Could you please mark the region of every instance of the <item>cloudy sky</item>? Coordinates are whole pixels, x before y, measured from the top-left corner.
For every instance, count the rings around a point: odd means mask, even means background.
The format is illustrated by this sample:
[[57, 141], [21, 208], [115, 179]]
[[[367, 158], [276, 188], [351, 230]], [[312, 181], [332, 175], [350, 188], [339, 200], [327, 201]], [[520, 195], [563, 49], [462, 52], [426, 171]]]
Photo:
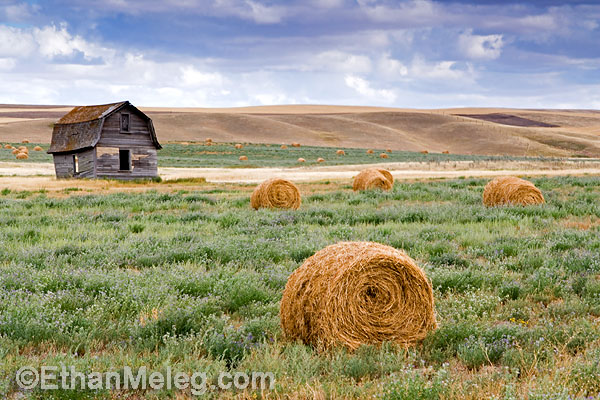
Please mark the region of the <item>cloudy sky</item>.
[[0, 103], [53, 104], [93, 104], [127, 100], [141, 106], [178, 106], [223, 107], [271, 104], [324, 104], [369, 105], [426, 108], [470, 106], [493, 106], [547, 108], [600, 108], [600, 0], [572, 1], [451, 0], [110, 0], [98, 1], [76, 0], [0, 0]]

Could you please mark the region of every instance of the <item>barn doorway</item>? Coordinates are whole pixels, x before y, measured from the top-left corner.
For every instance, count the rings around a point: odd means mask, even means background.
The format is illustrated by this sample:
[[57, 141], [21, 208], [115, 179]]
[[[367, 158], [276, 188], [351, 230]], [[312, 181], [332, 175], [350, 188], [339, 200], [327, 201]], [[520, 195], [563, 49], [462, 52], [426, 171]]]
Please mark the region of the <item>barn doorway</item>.
[[121, 150], [120, 148], [119, 153], [119, 162], [120, 168], [118, 168], [122, 171], [130, 171], [131, 169], [131, 150]]

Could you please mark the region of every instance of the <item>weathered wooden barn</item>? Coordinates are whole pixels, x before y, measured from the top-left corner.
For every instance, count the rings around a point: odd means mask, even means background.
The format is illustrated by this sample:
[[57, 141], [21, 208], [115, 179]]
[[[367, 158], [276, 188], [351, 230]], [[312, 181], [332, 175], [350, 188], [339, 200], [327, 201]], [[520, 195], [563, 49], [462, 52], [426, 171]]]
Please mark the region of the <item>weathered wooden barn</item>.
[[60, 119], [54, 126], [51, 143], [48, 153], [53, 155], [56, 174], [57, 178], [102, 178], [133, 179], [157, 177], [157, 150], [161, 149], [151, 119], [127, 101], [102, 105], [76, 107]]

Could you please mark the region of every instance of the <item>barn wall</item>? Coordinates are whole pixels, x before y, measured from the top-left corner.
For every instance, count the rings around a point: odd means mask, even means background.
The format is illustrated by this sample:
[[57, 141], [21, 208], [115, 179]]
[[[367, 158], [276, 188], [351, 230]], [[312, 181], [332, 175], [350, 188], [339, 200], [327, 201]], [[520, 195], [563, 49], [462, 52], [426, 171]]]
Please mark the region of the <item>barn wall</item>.
[[[133, 179], [154, 177], [158, 176], [157, 163], [157, 150], [152, 142], [148, 122], [133, 109], [126, 107], [124, 109], [109, 116], [104, 122], [100, 140], [97, 145], [97, 164], [96, 169], [98, 177], [104, 177], [122, 179]], [[132, 166], [132, 171], [119, 171], [119, 150], [131, 150]], [[130, 113], [130, 129], [128, 133], [122, 133], [120, 129], [121, 112]]]
[[[89, 149], [89, 150], [77, 152], [53, 154], [55, 169], [57, 178], [95, 178], [95, 159], [96, 153], [95, 149]], [[75, 175], [74, 172], [73, 157], [74, 153], [78, 155], [79, 173]]]

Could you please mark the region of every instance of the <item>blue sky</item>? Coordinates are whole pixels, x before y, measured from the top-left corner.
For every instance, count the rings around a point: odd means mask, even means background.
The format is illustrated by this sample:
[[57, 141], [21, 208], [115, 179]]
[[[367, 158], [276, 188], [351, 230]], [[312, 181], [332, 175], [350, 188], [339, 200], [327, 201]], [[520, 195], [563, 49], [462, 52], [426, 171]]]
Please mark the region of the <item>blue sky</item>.
[[127, 99], [140, 106], [227, 107], [270, 104], [338, 104], [428, 108], [474, 106], [600, 109], [600, 1], [563, 1], [553, 0], [522, 2], [483, 0], [434, 1], [430, 0], [287, 0], [107, 0], [103, 1], [63, 0], [34, 1], [0, 0], [0, 103], [55, 104], [95, 104]]

